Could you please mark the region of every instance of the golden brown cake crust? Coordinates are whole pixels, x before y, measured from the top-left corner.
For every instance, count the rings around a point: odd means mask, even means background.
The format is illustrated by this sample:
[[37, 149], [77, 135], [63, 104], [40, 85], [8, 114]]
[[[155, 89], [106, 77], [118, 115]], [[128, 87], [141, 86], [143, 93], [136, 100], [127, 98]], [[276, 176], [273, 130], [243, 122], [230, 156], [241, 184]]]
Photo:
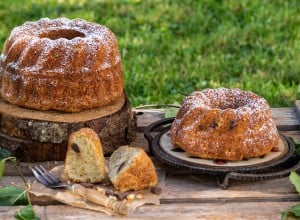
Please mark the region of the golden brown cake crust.
[[144, 150], [138, 147], [134, 147], [122, 146], [114, 152], [110, 158], [109, 163], [109, 176], [115, 188], [120, 191], [137, 190], [141, 190], [156, 185], [158, 180], [155, 168], [151, 160]]
[[208, 89], [201, 91], [194, 92], [183, 100], [181, 107], [171, 127], [171, 140], [174, 146], [180, 147], [189, 154], [197, 157], [211, 159], [240, 160], [264, 155], [270, 152], [272, 148], [278, 144], [279, 136], [276, 126], [271, 115], [270, 107], [265, 99], [251, 92], [234, 89], [218, 88], [220, 89]]
[[79, 19], [70, 20], [66, 18], [60, 18], [52, 20], [44, 18], [34, 22], [27, 22], [22, 25], [13, 29], [5, 44], [1, 55], [0, 66], [0, 80], [1, 96], [7, 101], [16, 105], [41, 110], [56, 110], [68, 112], [77, 112], [82, 110], [105, 106], [113, 102], [123, 96], [124, 88], [122, 64], [115, 35], [107, 28], [98, 24]]

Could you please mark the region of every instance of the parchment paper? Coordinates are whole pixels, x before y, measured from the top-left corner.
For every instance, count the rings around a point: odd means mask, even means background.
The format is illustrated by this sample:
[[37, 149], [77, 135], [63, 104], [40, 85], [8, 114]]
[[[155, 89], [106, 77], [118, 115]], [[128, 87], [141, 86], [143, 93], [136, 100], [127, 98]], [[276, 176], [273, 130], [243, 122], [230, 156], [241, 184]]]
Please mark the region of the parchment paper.
[[[60, 202], [74, 207], [86, 209], [104, 213], [108, 215], [116, 215], [116, 213], [109, 209], [103, 206], [95, 204], [91, 202], [85, 201], [81, 196], [74, 194], [71, 190], [65, 189], [52, 189], [48, 188], [37, 182], [33, 182], [35, 183], [31, 183], [30, 193], [36, 197], [40, 197], [47, 198], [58, 201]], [[138, 194], [142, 195], [142, 198], [133, 200], [132, 202], [127, 202], [129, 209], [129, 214], [135, 210], [138, 207], [142, 206], [146, 204], [150, 204], [159, 205], [160, 203], [160, 195], [154, 194], [150, 192], [150, 189], [146, 189], [141, 191], [132, 191], [132, 194], [138, 195]], [[64, 180], [63, 174], [63, 165], [59, 165], [61, 166], [54, 167], [51, 171], [55, 176], [60, 177], [60, 179]], [[114, 190], [112, 185], [107, 186], [106, 184], [94, 184], [93, 188], [100, 187], [106, 190]]]

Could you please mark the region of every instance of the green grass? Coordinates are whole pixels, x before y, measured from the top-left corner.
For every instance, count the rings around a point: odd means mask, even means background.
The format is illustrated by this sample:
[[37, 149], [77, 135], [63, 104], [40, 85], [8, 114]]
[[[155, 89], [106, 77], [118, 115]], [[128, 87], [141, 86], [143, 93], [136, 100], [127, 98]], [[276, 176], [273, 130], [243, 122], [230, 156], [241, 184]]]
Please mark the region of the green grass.
[[110, 1], [71, 0], [67, 1], [19, 0], [0, 2], [0, 48], [2, 49], [5, 41], [13, 27], [20, 25], [29, 20], [37, 20], [42, 17], [57, 18], [55, 17], [81, 18], [107, 26], [116, 34], [119, 44], [124, 70], [125, 86], [133, 106], [156, 103], [165, 104], [179, 102], [184, 98], [178, 91], [188, 93], [206, 88], [226, 87], [231, 88], [236, 87], [245, 90], [250, 90], [266, 98], [272, 107], [293, 106], [295, 100], [300, 99], [300, 1], [253, 0], [245, 1], [228, 0], [224, 1], [202, 0], [180, 0], [158, 1], [153, 0], [143, 1], [136, 0]]

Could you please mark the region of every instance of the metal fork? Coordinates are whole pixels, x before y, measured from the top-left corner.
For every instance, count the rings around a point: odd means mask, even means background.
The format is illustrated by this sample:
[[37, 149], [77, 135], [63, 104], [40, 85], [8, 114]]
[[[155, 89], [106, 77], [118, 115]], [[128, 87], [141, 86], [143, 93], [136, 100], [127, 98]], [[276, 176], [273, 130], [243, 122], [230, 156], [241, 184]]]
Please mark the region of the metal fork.
[[126, 204], [108, 197], [101, 193], [95, 190], [86, 188], [79, 184], [68, 184], [64, 182], [63, 182], [48, 171], [41, 165], [31, 168], [31, 169], [36, 179], [42, 184], [47, 187], [55, 189], [60, 188], [67, 188], [72, 190], [72, 192], [81, 196], [87, 200], [100, 205], [104, 206], [113, 210], [120, 214], [125, 214], [125, 216], [128, 212], [128, 207]]

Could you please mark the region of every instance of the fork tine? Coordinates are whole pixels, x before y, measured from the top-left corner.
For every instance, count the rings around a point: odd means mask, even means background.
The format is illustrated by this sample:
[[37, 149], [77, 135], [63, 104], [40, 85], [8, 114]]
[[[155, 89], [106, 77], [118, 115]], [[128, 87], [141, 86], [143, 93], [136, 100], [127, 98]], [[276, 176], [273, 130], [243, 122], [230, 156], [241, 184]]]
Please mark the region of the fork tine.
[[32, 171], [37, 180], [41, 183], [46, 186], [49, 186], [49, 184], [43, 177], [36, 168], [31, 168]]
[[57, 183], [61, 183], [61, 180], [60, 179], [56, 177], [42, 166], [41, 164], [40, 167], [40, 168], [46, 176], [50, 178], [51, 180], [57, 184]]
[[41, 166], [36, 166], [32, 169], [34, 174], [36, 177], [43, 185], [48, 186], [50, 187], [58, 184], [62, 182], [60, 180], [56, 178], [42, 166], [40, 165]]
[[35, 167], [38, 172], [40, 173], [40, 178], [43, 178], [46, 183], [47, 181], [47, 185], [52, 185], [53, 184], [52, 180], [48, 178], [38, 166]]

